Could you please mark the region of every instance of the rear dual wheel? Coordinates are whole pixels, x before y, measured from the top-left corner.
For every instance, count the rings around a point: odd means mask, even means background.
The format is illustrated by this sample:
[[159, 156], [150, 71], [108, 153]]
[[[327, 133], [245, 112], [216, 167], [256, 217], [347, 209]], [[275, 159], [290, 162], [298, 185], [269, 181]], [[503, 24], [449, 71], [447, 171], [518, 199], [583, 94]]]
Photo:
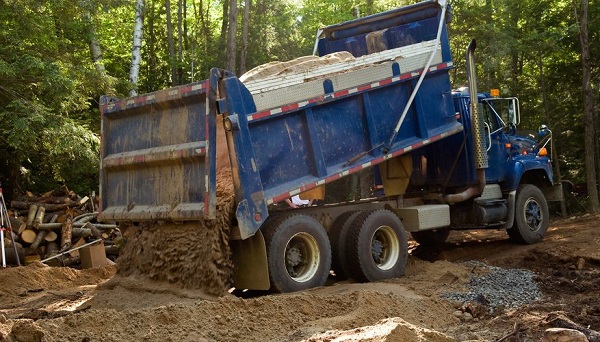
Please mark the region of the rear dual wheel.
[[352, 277], [360, 281], [375, 281], [398, 277], [404, 274], [408, 257], [407, 237], [401, 221], [395, 214], [388, 210], [375, 210], [360, 213], [353, 221], [346, 242], [346, 260]]
[[279, 292], [294, 292], [324, 285], [328, 277], [331, 263], [331, 247], [326, 233], [322, 225], [310, 216], [294, 214], [280, 216], [275, 218], [264, 227], [263, 234], [265, 239], [270, 280], [272, 289]]

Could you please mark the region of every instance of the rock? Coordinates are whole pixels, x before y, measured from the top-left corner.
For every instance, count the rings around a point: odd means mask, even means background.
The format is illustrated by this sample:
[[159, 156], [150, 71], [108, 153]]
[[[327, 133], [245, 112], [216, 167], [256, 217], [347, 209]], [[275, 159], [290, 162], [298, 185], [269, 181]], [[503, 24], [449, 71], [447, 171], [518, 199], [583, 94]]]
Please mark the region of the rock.
[[588, 342], [587, 337], [581, 332], [573, 329], [559, 328], [550, 328], [545, 331], [541, 340], [541, 342]]
[[584, 259], [580, 257], [581, 258], [578, 258], [576, 265], [577, 270], [582, 270], [584, 268], [585, 264], [585, 259]]
[[44, 333], [38, 325], [32, 320], [26, 319], [28, 320], [17, 320], [13, 325], [11, 333], [15, 340], [19, 342], [41, 342], [44, 336]]

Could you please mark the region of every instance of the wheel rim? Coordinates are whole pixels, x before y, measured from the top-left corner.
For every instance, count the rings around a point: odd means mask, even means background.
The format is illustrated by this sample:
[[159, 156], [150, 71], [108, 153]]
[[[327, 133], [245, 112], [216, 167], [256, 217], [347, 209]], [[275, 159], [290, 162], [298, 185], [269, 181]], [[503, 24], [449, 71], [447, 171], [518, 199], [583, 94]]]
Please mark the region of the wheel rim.
[[399, 257], [400, 253], [399, 241], [397, 236], [393, 229], [389, 226], [381, 226], [376, 229], [371, 239], [371, 253], [373, 261], [378, 268], [382, 270], [389, 270], [395, 266]]
[[534, 232], [540, 229], [542, 225], [543, 219], [542, 211], [541, 207], [537, 201], [533, 198], [528, 198], [525, 203], [524, 208], [524, 215], [525, 221], [529, 229]]
[[305, 282], [311, 280], [316, 274], [320, 260], [319, 249], [316, 239], [311, 235], [307, 233], [297, 233], [289, 240], [286, 246], [284, 258], [286, 270], [288, 274], [294, 281], [301, 282]]

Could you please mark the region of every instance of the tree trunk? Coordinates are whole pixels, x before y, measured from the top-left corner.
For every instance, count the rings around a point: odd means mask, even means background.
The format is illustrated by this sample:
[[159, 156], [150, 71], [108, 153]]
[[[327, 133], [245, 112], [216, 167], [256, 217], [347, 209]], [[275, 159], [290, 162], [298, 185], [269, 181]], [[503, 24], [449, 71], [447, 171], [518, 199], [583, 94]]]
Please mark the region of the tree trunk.
[[[583, 101], [585, 136], [585, 146], [586, 178], [588, 190], [590, 210], [591, 213], [595, 214], [600, 212], [600, 202], [598, 196], [598, 188], [596, 182], [595, 153], [594, 146], [595, 148], [594, 100], [591, 85], [591, 66], [589, 44], [588, 19], [588, 14], [589, 0], [581, 0], [580, 5], [580, 21], [579, 25], [580, 31], [582, 74]], [[577, 8], [575, 1], [574, 1], [575, 8]]]
[[[541, 49], [538, 53], [538, 65], [539, 73], [540, 81], [539, 79], [542, 96], [542, 100], [545, 120], [549, 123], [553, 122], [550, 117], [550, 112], [548, 107], [549, 103], [545, 81], [544, 69], [543, 68], [542, 52]], [[553, 164], [555, 180], [555, 183], [562, 184], [562, 178], [559, 164], [557, 151], [554, 143], [551, 143], [551, 155], [553, 158]], [[567, 217], [566, 203], [563, 199], [560, 204], [561, 208], [561, 217]]]
[[149, 2], [147, 20], [147, 28], [148, 36], [146, 40], [146, 48], [148, 52], [147, 57], [147, 65], [146, 70], [149, 75], [155, 75], [159, 73], [156, 71], [158, 68], [158, 60], [156, 50], [155, 18], [155, 2], [152, 0]]
[[130, 92], [130, 96], [137, 96], [139, 72], [141, 61], [141, 50], [143, 26], [144, 0], [137, 0], [135, 10], [135, 23], [133, 35], [132, 51], [132, 55], [129, 78], [132, 88]]
[[247, 64], [247, 56], [248, 36], [249, 26], [250, 14], [251, 0], [245, 0], [244, 12], [243, 21], [242, 44], [240, 62], [240, 74], [244, 74], [246, 72]]
[[[219, 61], [227, 60], [226, 52], [224, 57], [221, 53], [227, 49], [227, 37], [228, 23], [229, 4], [229, 0], [223, 0], [223, 7], [222, 14], [223, 12], [221, 28], [221, 33], [219, 37], [219, 57]], [[211, 6], [207, 5], [209, 7]]]
[[178, 0], [178, 9], [177, 13], [178, 17], [177, 22], [178, 29], [177, 33], [178, 37], [178, 42], [177, 65], [177, 73], [178, 84], [183, 84], [183, 72], [182, 68], [183, 62], [183, 28], [182, 30], [183, 22], [183, 0]]
[[177, 74], [175, 46], [174, 41], [173, 32], [173, 28], [171, 14], [171, 9], [170, 0], [165, 0], [167, 33], [167, 36], [169, 51], [171, 70], [171, 85], [174, 86], [178, 84]]
[[84, 11], [84, 19], [87, 24], [87, 28], [88, 38], [90, 50], [92, 61], [96, 70], [102, 77], [106, 75], [105, 65], [104, 67], [102, 52], [100, 45], [98, 41], [95, 26], [93, 20], [93, 5], [87, 1], [82, 2], [86, 8]]
[[236, 74], [236, 47], [237, 25], [237, 17], [238, 13], [237, 0], [230, 0], [229, 11], [229, 28], [227, 42], [227, 66], [226, 68]]
[[366, 11], [365, 15], [369, 15], [374, 14], [374, 0], [367, 0], [366, 3]]

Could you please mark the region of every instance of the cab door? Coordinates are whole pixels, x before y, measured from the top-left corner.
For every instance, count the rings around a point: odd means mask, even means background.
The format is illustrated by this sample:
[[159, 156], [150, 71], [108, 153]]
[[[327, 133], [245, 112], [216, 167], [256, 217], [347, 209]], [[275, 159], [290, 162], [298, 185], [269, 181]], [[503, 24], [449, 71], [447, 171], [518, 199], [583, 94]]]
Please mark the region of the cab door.
[[508, 137], [504, 132], [506, 125], [501, 118], [494, 106], [492, 101], [483, 100], [479, 104], [479, 110], [482, 114], [484, 118], [484, 130], [489, 167], [486, 170], [486, 179], [487, 183], [501, 183], [505, 178], [507, 171], [508, 162], [510, 157], [510, 146]]

